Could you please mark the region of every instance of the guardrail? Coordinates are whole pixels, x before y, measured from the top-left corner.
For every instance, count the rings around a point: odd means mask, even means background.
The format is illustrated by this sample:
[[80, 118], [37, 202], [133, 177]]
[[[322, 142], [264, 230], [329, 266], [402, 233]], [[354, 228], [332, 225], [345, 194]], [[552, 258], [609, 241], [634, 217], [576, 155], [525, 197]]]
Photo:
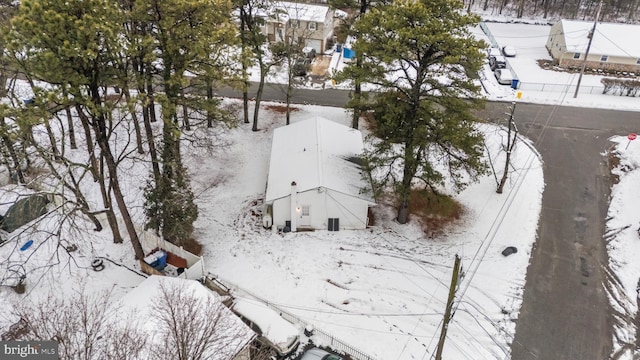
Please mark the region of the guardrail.
[[[569, 92], [573, 93], [575, 90], [575, 85], [565, 84], [549, 84], [541, 83], [519, 82], [519, 89], [523, 90], [545, 92], [559, 92], [557, 93]], [[578, 93], [587, 94], [603, 94], [604, 90], [604, 86], [587, 86], [581, 85]]]

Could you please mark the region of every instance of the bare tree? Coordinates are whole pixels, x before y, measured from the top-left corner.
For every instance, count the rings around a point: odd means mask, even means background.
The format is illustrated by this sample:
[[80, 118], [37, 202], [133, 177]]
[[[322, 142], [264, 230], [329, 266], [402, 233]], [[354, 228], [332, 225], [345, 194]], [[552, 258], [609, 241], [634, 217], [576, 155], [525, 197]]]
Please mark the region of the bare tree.
[[146, 346], [146, 338], [144, 333], [137, 329], [137, 325], [131, 316], [124, 318], [110, 302], [111, 292], [100, 293], [93, 296], [87, 296], [83, 291], [68, 299], [50, 294], [45, 300], [35, 303], [21, 302], [15, 305], [12, 314], [18, 321], [20, 332], [13, 337], [17, 340], [55, 340], [58, 344], [59, 359], [66, 360], [119, 359], [125, 360], [132, 359], [139, 359]]
[[157, 359], [195, 360], [206, 359], [215, 354], [221, 358], [225, 357], [232, 359], [246, 344], [238, 339], [249, 330], [245, 325], [238, 326], [238, 319], [233, 316], [225, 316], [226, 307], [212, 296], [198, 296], [194, 289], [190, 287], [160, 284], [160, 295], [153, 305], [152, 312], [159, 324], [157, 333], [160, 338], [160, 343], [164, 344], [164, 353], [156, 353]]

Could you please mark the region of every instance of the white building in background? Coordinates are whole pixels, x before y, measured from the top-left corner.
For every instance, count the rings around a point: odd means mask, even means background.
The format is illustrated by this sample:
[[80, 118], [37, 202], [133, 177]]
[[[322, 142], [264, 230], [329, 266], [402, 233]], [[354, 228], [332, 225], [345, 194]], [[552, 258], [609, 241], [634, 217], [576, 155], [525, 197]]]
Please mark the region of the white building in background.
[[338, 21], [334, 16], [335, 11], [327, 5], [314, 4], [291, 2], [274, 2], [271, 8], [266, 11], [261, 11], [259, 16], [262, 16], [265, 20], [262, 30], [267, 37], [268, 41], [273, 42], [283, 41], [292, 37], [303, 42], [305, 46], [313, 48], [318, 53], [322, 53], [327, 49], [327, 45], [334, 34], [334, 28]]
[[[598, 23], [594, 34], [586, 63], [586, 68], [625, 72], [631, 72], [640, 73], [640, 41], [636, 38], [640, 33], [640, 25], [617, 23]], [[580, 68], [584, 61], [590, 33], [593, 28], [594, 22], [570, 20], [561, 20], [554, 24], [550, 29], [549, 35], [546, 43], [546, 47], [553, 58], [560, 66]]]
[[363, 151], [363, 139], [360, 131], [323, 118], [318, 117], [278, 128], [274, 131], [265, 199], [266, 209], [264, 225], [273, 226], [273, 230], [296, 231], [310, 229], [325, 229], [333, 231], [345, 229], [365, 229], [368, 224], [368, 208], [375, 205], [370, 184], [360, 165], [359, 156]]

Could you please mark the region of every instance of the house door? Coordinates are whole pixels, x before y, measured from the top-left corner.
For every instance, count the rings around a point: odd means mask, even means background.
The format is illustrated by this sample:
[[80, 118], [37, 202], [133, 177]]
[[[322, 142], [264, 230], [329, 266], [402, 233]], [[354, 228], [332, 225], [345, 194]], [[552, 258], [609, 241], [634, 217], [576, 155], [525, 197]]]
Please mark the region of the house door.
[[310, 206], [306, 205], [305, 205], [301, 207], [300, 227], [301, 226], [309, 226], [311, 225], [310, 216]]

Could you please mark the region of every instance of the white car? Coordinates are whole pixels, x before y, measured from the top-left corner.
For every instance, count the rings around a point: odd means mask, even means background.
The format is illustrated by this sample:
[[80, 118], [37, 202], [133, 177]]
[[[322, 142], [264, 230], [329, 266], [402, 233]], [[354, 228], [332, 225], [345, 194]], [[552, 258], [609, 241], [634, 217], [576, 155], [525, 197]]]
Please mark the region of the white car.
[[493, 56], [500, 56], [502, 55], [499, 49], [494, 47], [489, 47], [491, 48], [487, 48], [487, 58], [489, 58]]
[[496, 69], [494, 72], [494, 76], [495, 76], [499, 84], [506, 85], [511, 85], [512, 83], [513, 78], [510, 70], [506, 69]]
[[515, 57], [516, 55], [516, 49], [512, 46], [507, 45], [502, 48], [502, 53], [507, 57]]
[[319, 348], [313, 348], [311, 349], [306, 351], [303, 355], [300, 360], [343, 360], [343, 358], [334, 354], [332, 354], [326, 351]]
[[300, 331], [292, 324], [283, 318], [275, 311], [259, 301], [246, 299], [236, 299], [230, 309], [237, 315], [253, 330], [259, 335], [258, 340], [270, 347], [277, 352], [279, 356], [284, 357], [295, 351], [299, 344], [299, 335]]

